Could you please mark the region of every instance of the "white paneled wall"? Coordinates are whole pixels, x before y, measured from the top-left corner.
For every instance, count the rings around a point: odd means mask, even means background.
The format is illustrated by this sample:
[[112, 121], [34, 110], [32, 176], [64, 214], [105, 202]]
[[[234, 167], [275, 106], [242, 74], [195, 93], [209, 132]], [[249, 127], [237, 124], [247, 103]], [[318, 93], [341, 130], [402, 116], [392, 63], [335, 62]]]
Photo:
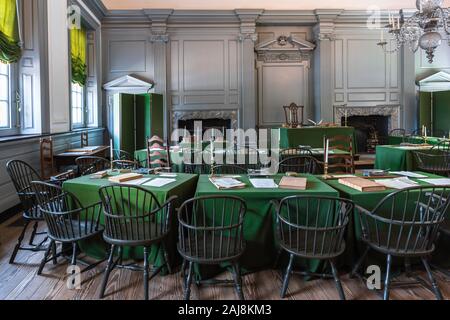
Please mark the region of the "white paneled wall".
[[371, 32], [367, 29], [354, 29], [341, 29], [336, 32], [336, 38], [333, 42], [332, 48], [334, 68], [334, 95], [333, 100], [335, 105], [364, 106], [372, 106], [386, 104], [399, 104], [401, 96], [401, 67], [398, 61], [399, 57], [399, 53], [387, 54], [376, 44], [380, 41], [380, 33], [375, 31]]

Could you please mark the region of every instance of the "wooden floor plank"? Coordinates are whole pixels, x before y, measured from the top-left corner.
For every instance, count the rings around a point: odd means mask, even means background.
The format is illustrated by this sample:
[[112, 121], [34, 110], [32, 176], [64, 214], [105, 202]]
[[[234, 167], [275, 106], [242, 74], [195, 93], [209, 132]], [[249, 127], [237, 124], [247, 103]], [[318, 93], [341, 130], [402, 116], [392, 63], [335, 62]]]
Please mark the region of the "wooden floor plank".
[[[60, 258], [56, 267], [51, 262], [46, 265], [42, 276], [36, 276], [37, 268], [44, 253], [20, 252], [14, 265], [9, 264], [9, 258], [21, 229], [19, 224], [14, 224], [15, 218], [0, 225], [0, 299], [21, 300], [98, 300], [105, 263], [88, 272], [82, 276], [83, 281], [81, 290], [68, 290], [67, 285], [67, 264], [65, 260]], [[278, 300], [282, 283], [282, 275], [280, 270], [263, 270], [243, 277], [243, 288], [246, 299], [251, 300]], [[144, 296], [143, 289], [143, 272], [134, 272], [127, 270], [113, 270], [108, 283], [106, 300], [142, 300]], [[339, 297], [333, 280], [315, 280], [307, 281], [301, 276], [294, 274], [291, 279], [286, 300], [335, 300]], [[157, 300], [183, 300], [183, 280], [179, 273], [164, 277], [158, 276], [150, 282], [150, 298]], [[222, 285], [197, 287], [193, 284], [191, 299], [218, 300], [236, 300], [237, 296], [233, 287]], [[348, 300], [377, 300], [381, 299], [381, 294], [368, 290], [365, 284], [359, 279], [352, 279], [344, 274], [341, 279], [346, 296]], [[435, 298], [432, 291], [420, 285], [404, 287], [393, 287], [391, 291], [391, 300], [431, 300]], [[450, 279], [445, 277], [443, 273], [435, 272], [445, 300], [450, 298]], [[217, 278], [224, 279], [232, 279], [230, 272], [225, 272]], [[428, 281], [424, 272], [418, 272], [419, 276]], [[409, 280], [404, 275], [398, 280]]]

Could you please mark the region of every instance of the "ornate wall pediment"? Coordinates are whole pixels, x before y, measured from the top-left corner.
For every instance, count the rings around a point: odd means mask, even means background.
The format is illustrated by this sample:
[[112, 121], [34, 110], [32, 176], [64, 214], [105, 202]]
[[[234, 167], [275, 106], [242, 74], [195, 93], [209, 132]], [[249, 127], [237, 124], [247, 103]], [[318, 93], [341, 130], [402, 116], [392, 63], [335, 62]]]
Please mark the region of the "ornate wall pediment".
[[290, 36], [282, 35], [274, 39], [258, 44], [255, 49], [257, 53], [259, 61], [270, 62], [300, 62], [309, 59], [312, 53], [315, 49], [316, 45], [308, 41]]

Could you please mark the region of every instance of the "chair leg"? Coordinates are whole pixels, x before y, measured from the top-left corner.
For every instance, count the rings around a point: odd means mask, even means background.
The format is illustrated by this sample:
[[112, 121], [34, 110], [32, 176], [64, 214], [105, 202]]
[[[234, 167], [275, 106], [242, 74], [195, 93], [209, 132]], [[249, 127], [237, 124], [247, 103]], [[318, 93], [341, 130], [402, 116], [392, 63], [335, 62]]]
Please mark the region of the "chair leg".
[[77, 263], [77, 244], [78, 243], [74, 242], [72, 244], [72, 254], [71, 265], [75, 266]]
[[283, 299], [285, 298], [289, 283], [290, 278], [292, 271], [294, 259], [294, 255], [292, 253], [290, 256], [290, 260], [285, 274], [282, 288], [281, 293], [281, 298]]
[[345, 294], [343, 289], [341, 281], [339, 277], [339, 274], [337, 270], [336, 266], [334, 262], [330, 260], [330, 262], [329, 260], [332, 270], [332, 271], [336, 286], [337, 289], [341, 300], [346, 300]]
[[389, 296], [390, 292], [389, 290], [391, 278], [391, 273], [392, 257], [393, 256], [389, 255], [387, 257], [387, 265], [385, 283], [384, 288], [384, 292], [383, 299], [385, 300], [389, 300]]
[[162, 247], [165, 261], [167, 268], [169, 274], [172, 274], [172, 270], [169, 258], [168, 251], [166, 250], [166, 246], [163, 241], [162, 243]]
[[41, 261], [39, 268], [37, 272], [37, 275], [41, 275], [46, 263], [47, 263], [48, 257], [53, 247], [54, 243], [53, 239], [47, 248], [44, 255], [43, 259]]
[[115, 245], [112, 245], [110, 249], [108, 261], [106, 269], [104, 275], [100, 292], [100, 299], [103, 299], [105, 295], [105, 292], [108, 280], [111, 272], [113, 268], [114, 260]]
[[190, 300], [191, 289], [193, 274], [193, 262], [189, 262], [189, 267], [187, 277], [185, 281], [185, 300], [188, 301]]
[[56, 265], [57, 265], [57, 248], [56, 243], [55, 241], [51, 241], [52, 252], [53, 258], [53, 264]]
[[239, 300], [243, 301], [245, 300], [242, 288], [242, 280], [239, 263], [234, 263], [232, 267], [232, 271], [233, 277], [235, 283], [235, 287]]
[[26, 220], [25, 224], [21, 233], [17, 241], [17, 243], [10, 258], [9, 264], [14, 264], [17, 254], [20, 249], [26, 232], [30, 222], [29, 220]]
[[29, 241], [29, 245], [32, 246], [34, 245], [34, 240], [36, 236], [37, 230], [39, 223], [40, 222], [36, 221], [33, 226], [33, 228]]
[[430, 267], [428, 262], [426, 258], [422, 258], [422, 262], [426, 270], [430, 281], [432, 286], [432, 288], [437, 300], [443, 300], [443, 298], [441, 292], [437, 283], [433, 275]]
[[149, 251], [148, 247], [145, 247], [144, 250], [144, 298], [145, 300], [149, 300], [149, 257]]
[[370, 250], [370, 247], [367, 247], [364, 252], [363, 254], [357, 262], [353, 269], [352, 270], [350, 274], [350, 277], [351, 279], [355, 278], [356, 275], [362, 266]]

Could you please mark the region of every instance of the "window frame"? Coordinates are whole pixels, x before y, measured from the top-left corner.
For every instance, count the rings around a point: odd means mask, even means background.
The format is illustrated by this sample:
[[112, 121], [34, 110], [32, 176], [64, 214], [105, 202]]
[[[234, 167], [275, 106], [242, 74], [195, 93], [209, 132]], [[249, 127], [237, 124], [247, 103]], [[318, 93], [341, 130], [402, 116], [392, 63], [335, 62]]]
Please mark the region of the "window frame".
[[8, 84], [9, 88], [8, 92], [9, 114], [9, 127], [0, 128], [0, 137], [19, 135], [21, 132], [21, 124], [22, 116], [20, 107], [17, 106], [17, 97], [16, 95], [18, 87], [18, 76], [17, 63], [13, 63], [11, 64], [5, 64], [8, 68]]
[[[89, 92], [89, 75], [84, 86], [80, 86], [83, 88], [83, 97], [82, 102], [83, 106], [82, 111], [82, 116], [83, 120], [82, 123], [73, 123], [73, 86], [71, 68], [71, 54], [69, 57], [69, 71], [70, 77], [69, 81], [70, 99], [70, 120], [71, 130], [87, 129], [92, 128], [98, 128], [99, 124], [97, 116], [98, 108], [98, 102], [97, 106], [93, 105], [89, 106], [88, 96]], [[82, 18], [82, 25], [86, 30], [86, 39], [87, 45], [89, 42], [89, 33], [96, 33], [96, 30], [93, 28]], [[86, 55], [87, 59], [86, 62], [88, 71], [90, 68], [97, 69], [97, 62], [96, 58], [94, 65], [90, 66], [93, 62], [89, 60], [89, 44], [86, 47]], [[93, 123], [89, 123], [90, 112], [92, 115]], [[94, 41], [95, 50], [97, 50], [98, 42]], [[71, 53], [71, 43], [69, 40], [69, 53]], [[96, 95], [98, 94], [97, 90], [93, 93]], [[70, 28], [68, 32], [70, 40]], [[91, 106], [92, 110], [89, 110]]]

